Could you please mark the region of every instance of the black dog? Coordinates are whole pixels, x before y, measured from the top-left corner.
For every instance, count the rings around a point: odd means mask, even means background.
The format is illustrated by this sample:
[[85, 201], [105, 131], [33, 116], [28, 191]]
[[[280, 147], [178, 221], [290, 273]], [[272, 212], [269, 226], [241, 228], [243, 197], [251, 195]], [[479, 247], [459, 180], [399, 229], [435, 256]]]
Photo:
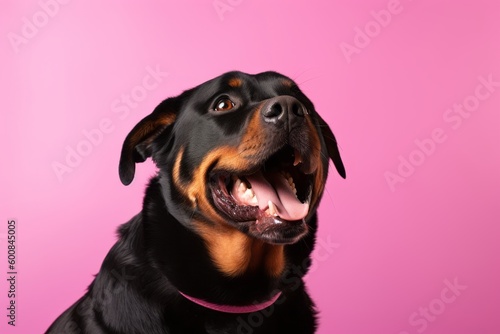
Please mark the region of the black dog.
[[230, 72], [162, 102], [130, 132], [123, 145], [119, 169], [121, 181], [127, 186], [134, 179], [135, 165], [151, 156], [160, 171], [147, 186], [142, 211], [119, 229], [120, 238], [107, 255], [98, 274], [85, 295], [66, 311], [52, 324], [47, 333], [67, 334], [76, 333], [142, 333], [149, 334], [172, 333], [192, 334], [201, 333], [315, 333], [316, 317], [313, 303], [305, 290], [302, 277], [308, 270], [317, 227], [316, 210], [323, 192], [330, 158], [341, 176], [346, 176], [333, 133], [315, 110], [313, 104], [289, 78], [274, 72], [251, 75], [239, 72]]

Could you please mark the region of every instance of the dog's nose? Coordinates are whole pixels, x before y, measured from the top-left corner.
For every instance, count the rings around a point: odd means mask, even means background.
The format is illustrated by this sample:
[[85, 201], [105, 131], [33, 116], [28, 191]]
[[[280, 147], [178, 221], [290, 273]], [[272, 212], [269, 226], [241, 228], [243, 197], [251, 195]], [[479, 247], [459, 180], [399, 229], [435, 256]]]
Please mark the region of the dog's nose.
[[279, 96], [270, 99], [266, 102], [261, 111], [264, 121], [278, 125], [291, 125], [300, 119], [302, 119], [305, 113], [305, 109], [303, 105], [295, 98], [291, 96]]

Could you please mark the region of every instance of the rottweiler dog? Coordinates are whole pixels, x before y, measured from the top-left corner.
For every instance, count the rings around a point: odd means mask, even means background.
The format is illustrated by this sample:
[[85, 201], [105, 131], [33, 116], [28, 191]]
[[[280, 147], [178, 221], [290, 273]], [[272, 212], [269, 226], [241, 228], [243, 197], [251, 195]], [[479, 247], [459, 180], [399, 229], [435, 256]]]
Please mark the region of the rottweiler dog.
[[142, 211], [119, 228], [119, 239], [109, 252], [87, 293], [66, 311], [52, 325], [46, 333], [68, 334], [79, 333], [145, 334], [178, 333], [185, 334], [218, 333], [315, 333], [317, 318], [313, 302], [307, 294], [303, 280], [310, 264], [310, 254], [314, 247], [317, 224], [316, 211], [324, 190], [330, 158], [340, 176], [345, 177], [345, 171], [333, 133], [316, 111], [313, 104], [291, 79], [276, 72], [265, 72], [254, 75], [238, 72], [229, 72], [162, 102], [133, 128], [124, 141], [119, 164], [120, 179], [126, 186], [133, 181], [136, 164], [151, 157], [159, 169], [146, 188]]

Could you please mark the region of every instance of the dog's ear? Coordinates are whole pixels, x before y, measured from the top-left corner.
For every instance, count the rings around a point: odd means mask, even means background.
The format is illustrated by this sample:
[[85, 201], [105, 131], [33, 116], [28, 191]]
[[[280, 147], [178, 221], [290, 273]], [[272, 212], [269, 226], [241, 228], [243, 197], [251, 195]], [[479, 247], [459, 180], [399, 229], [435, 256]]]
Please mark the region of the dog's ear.
[[344, 166], [338, 148], [337, 141], [333, 133], [327, 123], [317, 114], [317, 115], [321, 133], [325, 142], [330, 159], [332, 160], [339, 174], [345, 179], [346, 177], [345, 167]]
[[119, 164], [119, 174], [121, 182], [125, 185], [129, 185], [133, 180], [135, 173], [135, 163], [139, 162], [143, 162], [152, 155], [152, 144], [155, 138], [161, 133], [172, 126], [175, 121], [177, 114], [177, 104], [175, 98], [169, 98], [160, 103], [151, 114], [142, 119], [131, 131], [127, 136], [123, 144]]

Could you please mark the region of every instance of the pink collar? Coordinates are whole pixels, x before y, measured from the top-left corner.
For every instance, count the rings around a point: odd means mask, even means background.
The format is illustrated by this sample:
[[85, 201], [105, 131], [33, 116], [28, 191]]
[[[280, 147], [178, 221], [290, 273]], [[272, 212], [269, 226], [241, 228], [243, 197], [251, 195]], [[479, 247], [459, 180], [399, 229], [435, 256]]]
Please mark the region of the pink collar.
[[242, 306], [216, 304], [205, 301], [185, 294], [179, 291], [179, 293], [187, 299], [199, 305], [209, 309], [221, 312], [238, 314], [243, 313], [250, 313], [260, 311], [272, 305], [280, 296], [281, 292], [276, 293], [271, 299], [262, 303], [258, 304], [254, 304]]

